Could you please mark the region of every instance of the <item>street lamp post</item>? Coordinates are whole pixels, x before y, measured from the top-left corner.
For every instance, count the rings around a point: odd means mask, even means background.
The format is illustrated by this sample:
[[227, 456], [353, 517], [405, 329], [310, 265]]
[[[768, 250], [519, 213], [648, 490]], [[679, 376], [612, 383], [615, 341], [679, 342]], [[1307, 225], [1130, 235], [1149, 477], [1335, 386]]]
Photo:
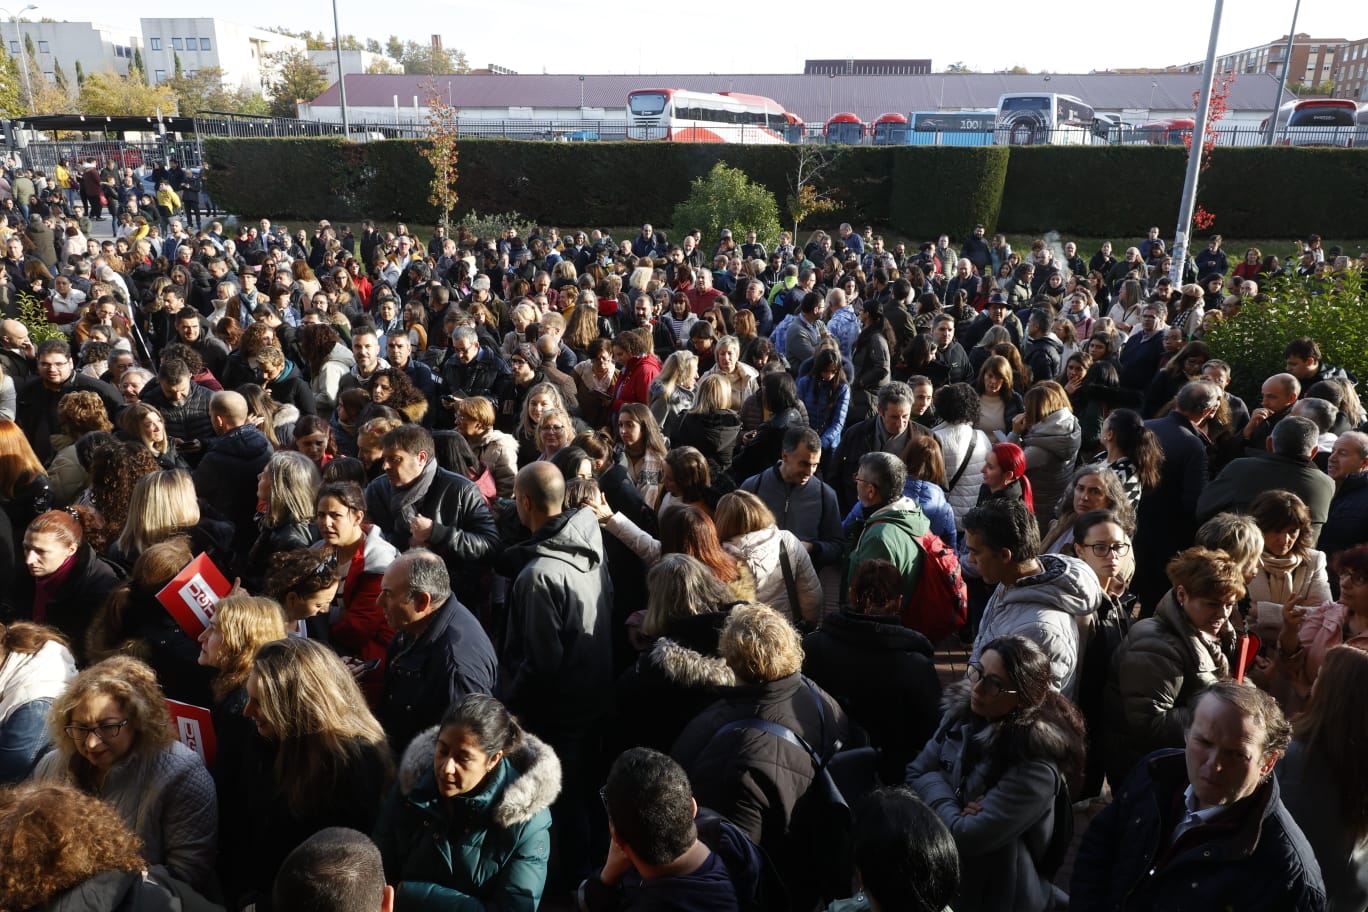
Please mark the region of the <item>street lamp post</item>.
[[341, 49], [340, 42], [340, 27], [338, 13], [337, 0], [332, 0], [332, 7], [334, 19], [335, 35], [335, 52], [338, 71], [338, 81], [340, 96], [341, 113], [345, 137], [350, 138], [350, 127]]
[[19, 46], [20, 58], [20, 66], [23, 76], [27, 101], [26, 109], [31, 115], [33, 106], [33, 98], [31, 84], [31, 79], [28, 69], [25, 45], [19, 28], [18, 17], [24, 13], [38, 8], [35, 4], [29, 4], [16, 14], [11, 14], [6, 10], [0, 7], [0, 12], [4, 12], [9, 15], [15, 28], [16, 40]]
[[1189, 244], [1189, 236], [1196, 204], [1196, 198], [1207, 129], [1207, 118], [1210, 107], [1215, 72], [1217, 43], [1223, 7], [1223, 0], [1215, 0], [1215, 4], [1207, 54], [1203, 70], [1201, 91], [1189, 153], [1177, 227], [1175, 233], [1171, 277], [1175, 286], [1180, 284], [1183, 267], [1186, 261]]
[[1271, 146], [1274, 142], [1279, 110], [1282, 104], [1282, 97], [1288, 81], [1294, 44], [1296, 25], [1299, 14], [1301, 0], [1296, 0], [1292, 22], [1289, 32], [1288, 41], [1284, 51], [1284, 57], [1282, 70], [1279, 81], [1279, 88], [1274, 102], [1272, 114], [1270, 115], [1266, 143]]

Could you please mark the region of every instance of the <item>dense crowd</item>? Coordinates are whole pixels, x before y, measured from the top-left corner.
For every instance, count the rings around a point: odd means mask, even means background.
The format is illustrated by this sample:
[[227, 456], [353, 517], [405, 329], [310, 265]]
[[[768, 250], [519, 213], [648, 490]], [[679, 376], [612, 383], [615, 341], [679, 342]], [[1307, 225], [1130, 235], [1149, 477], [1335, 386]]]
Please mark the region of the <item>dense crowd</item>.
[[[1368, 665], [1368, 436], [1352, 376], [1326, 363], [1316, 339], [1292, 339], [1265, 378], [1234, 377], [1201, 338], [1250, 298], [1350, 265], [1313, 237], [1293, 267], [1251, 249], [1232, 270], [1218, 237], [1174, 272], [1157, 229], [1122, 255], [1036, 241], [1024, 257], [979, 227], [955, 251], [946, 235], [913, 251], [847, 225], [769, 250], [753, 235], [668, 239], [647, 224], [633, 240], [553, 228], [488, 238], [318, 224], [296, 234], [265, 219], [231, 229], [183, 209], [191, 178], [175, 164], [155, 175], [151, 211], [68, 174], [8, 173], [0, 308], [0, 783], [0, 909], [315, 908], [681, 909], [981, 910], [1368, 907], [1368, 802], [1358, 751], [1368, 733], [1351, 703]], [[166, 607], [201, 558], [232, 584], [197, 626]], [[1106, 804], [1082, 838], [1070, 883], [1056, 885], [1078, 807]], [[968, 676], [942, 690], [935, 650], [969, 645]], [[185, 707], [208, 709], [212, 737], [186, 745]], [[90, 218], [113, 199], [112, 240], [94, 238]], [[1246, 404], [1228, 388], [1261, 380], [1261, 401]]]

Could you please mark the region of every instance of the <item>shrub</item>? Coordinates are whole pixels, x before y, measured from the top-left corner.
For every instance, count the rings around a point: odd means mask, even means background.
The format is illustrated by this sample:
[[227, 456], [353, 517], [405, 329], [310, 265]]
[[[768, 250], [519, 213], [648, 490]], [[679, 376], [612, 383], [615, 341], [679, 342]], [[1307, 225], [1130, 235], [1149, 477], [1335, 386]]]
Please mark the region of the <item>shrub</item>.
[[506, 228], [516, 228], [520, 237], [527, 238], [537, 223], [528, 220], [515, 211], [500, 213], [492, 213], [483, 217], [472, 211], [459, 219], [458, 224], [466, 228], [478, 237], [485, 238], [499, 237]]
[[949, 147], [900, 147], [895, 150], [892, 171], [891, 217], [894, 227], [911, 237], [932, 238], [943, 231], [956, 238], [967, 236], [976, 224], [998, 226], [1009, 153], [1006, 147], [967, 148]]
[[754, 230], [763, 244], [770, 246], [777, 241], [779, 234], [779, 210], [774, 194], [762, 186], [752, 183], [743, 171], [718, 162], [705, 178], [695, 179], [689, 198], [675, 207], [672, 222], [676, 235], [696, 228], [701, 229], [705, 238], [716, 238], [722, 228], [729, 228], [737, 235], [742, 236]]
[[[998, 231], [1036, 235], [1051, 229], [1090, 237], [1115, 237], [1141, 233], [1150, 225], [1172, 225], [1177, 213], [1184, 178], [1185, 150], [1180, 147], [1144, 146], [1019, 146], [1010, 148]], [[1203, 175], [1201, 201], [1220, 217], [1226, 202], [1206, 186], [1214, 168]], [[1268, 183], [1250, 174], [1241, 175], [1245, 190]], [[1235, 227], [1222, 228], [1228, 236], [1237, 232]]]
[[1362, 317], [1361, 273], [1355, 266], [1341, 279], [1321, 278], [1309, 280], [1293, 276], [1274, 280], [1261, 289], [1266, 302], [1248, 301], [1234, 318], [1212, 329], [1203, 336], [1215, 356], [1232, 365], [1231, 391], [1257, 403], [1261, 384], [1269, 376], [1283, 369], [1285, 347], [1293, 338], [1310, 337], [1318, 342], [1326, 363], [1343, 368], [1358, 379], [1368, 376], [1368, 323]]
[[66, 335], [60, 327], [48, 319], [46, 308], [38, 299], [28, 292], [20, 292], [18, 296], [18, 319], [28, 330], [30, 339], [35, 347], [48, 339], [66, 338]]

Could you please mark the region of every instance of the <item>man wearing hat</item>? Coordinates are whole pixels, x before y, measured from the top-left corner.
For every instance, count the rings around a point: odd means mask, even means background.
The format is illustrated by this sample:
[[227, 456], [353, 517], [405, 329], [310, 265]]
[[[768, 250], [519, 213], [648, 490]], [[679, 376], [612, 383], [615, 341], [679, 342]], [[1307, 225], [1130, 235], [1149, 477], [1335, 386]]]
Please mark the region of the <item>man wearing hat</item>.
[[1003, 326], [1008, 332], [1014, 345], [1020, 347], [1023, 335], [1022, 325], [1017, 315], [1009, 309], [1006, 296], [1000, 292], [992, 292], [982, 312], [959, 334], [962, 347], [971, 352], [993, 325]]

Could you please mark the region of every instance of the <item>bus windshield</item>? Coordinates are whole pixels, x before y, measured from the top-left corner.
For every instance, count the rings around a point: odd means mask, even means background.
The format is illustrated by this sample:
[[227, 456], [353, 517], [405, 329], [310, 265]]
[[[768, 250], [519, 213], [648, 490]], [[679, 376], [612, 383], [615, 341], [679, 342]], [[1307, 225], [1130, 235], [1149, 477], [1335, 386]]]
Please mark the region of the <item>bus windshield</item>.
[[1044, 96], [1034, 97], [1028, 96], [1004, 97], [1001, 102], [1001, 110], [1005, 111], [1022, 110], [1046, 110], [1051, 107], [1049, 98]]
[[1356, 122], [1356, 112], [1353, 107], [1345, 106], [1312, 106], [1295, 109], [1292, 113], [1288, 122], [1288, 126], [1310, 126], [1325, 127], [1354, 126]]
[[637, 116], [657, 116], [664, 111], [667, 99], [666, 95], [662, 93], [642, 93], [632, 95], [629, 100], [630, 113]]

